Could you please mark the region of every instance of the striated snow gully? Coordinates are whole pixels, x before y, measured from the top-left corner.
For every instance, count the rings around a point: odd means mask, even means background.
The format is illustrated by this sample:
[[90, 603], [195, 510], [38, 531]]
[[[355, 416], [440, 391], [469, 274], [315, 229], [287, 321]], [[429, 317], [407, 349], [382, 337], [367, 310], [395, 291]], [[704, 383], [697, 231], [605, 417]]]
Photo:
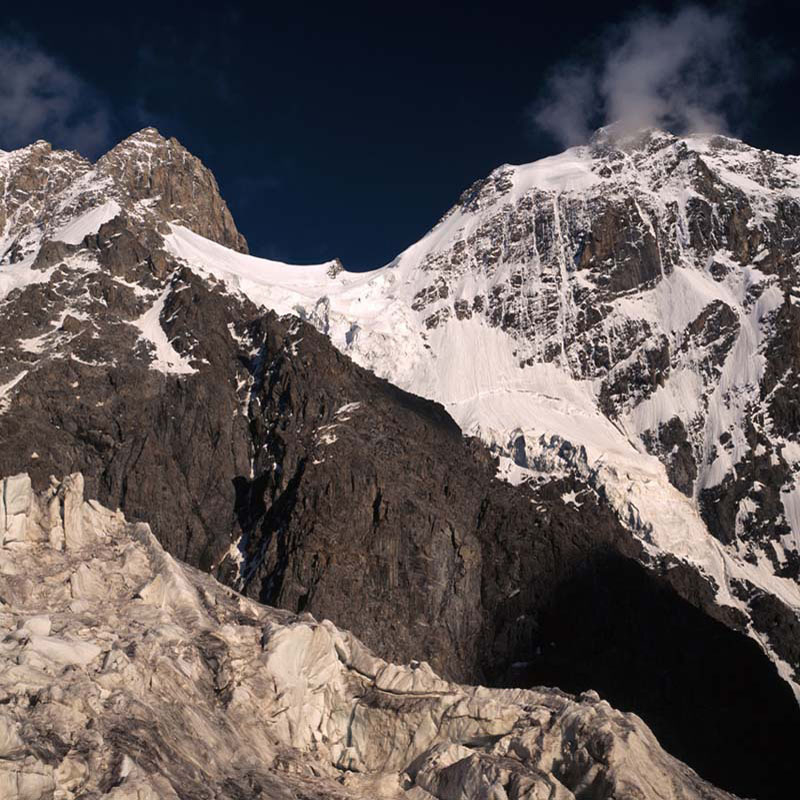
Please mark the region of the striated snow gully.
[[[708, 779], [742, 795], [781, 799], [793, 791], [800, 712], [791, 695], [800, 667], [797, 572], [800, 315], [796, 307], [798, 161], [718, 137], [675, 137], [654, 130], [619, 142], [606, 130], [586, 146], [531, 165], [501, 168], [472, 187], [426, 237], [379, 271], [354, 275], [335, 262], [303, 268], [250, 257], [208, 169], [177, 143], [146, 128], [93, 164], [41, 142], [0, 158], [0, 476], [28, 472], [38, 492], [47, 490], [50, 474], [83, 473], [89, 496], [148, 524], [166, 551], [263, 603], [332, 620], [389, 661], [425, 660], [450, 681], [599, 691], [603, 698], [644, 718], [664, 746]], [[454, 791], [482, 797], [481, 779], [456, 779]], [[192, 747], [184, 717], [170, 747]], [[126, 762], [100, 790], [113, 790], [131, 765]], [[223, 797], [245, 794], [240, 782], [216, 793]]]
[[148, 528], [83, 497], [84, 476], [73, 474], [37, 495], [23, 473], [0, 482], [0, 795], [5, 800], [60, 800], [100, 796], [115, 800], [167, 800], [171, 798], [370, 798], [523, 800], [642, 797], [651, 800], [722, 800], [727, 797], [662, 750], [648, 728], [635, 715], [618, 712], [591, 691], [575, 698], [556, 690], [502, 690], [458, 685], [439, 678], [425, 662], [399, 666], [376, 657], [349, 633], [325, 622], [260, 605], [168, 556]]

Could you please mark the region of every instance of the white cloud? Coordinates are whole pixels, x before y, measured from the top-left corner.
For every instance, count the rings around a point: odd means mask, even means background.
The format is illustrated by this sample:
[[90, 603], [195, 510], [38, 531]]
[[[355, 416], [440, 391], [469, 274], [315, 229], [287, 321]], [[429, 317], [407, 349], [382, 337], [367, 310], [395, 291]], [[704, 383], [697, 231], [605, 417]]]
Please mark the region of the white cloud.
[[668, 16], [647, 13], [639, 14], [608, 30], [603, 38], [607, 42], [595, 59], [571, 61], [560, 65], [552, 72], [542, 99], [533, 111], [536, 124], [566, 146], [585, 141], [595, 125], [615, 122], [630, 130], [654, 125], [677, 132], [706, 130], [723, 131], [727, 129], [726, 106], [740, 102], [746, 94], [746, 84], [742, 79], [737, 49], [738, 21], [734, 15], [710, 12], [696, 5], [688, 5]]
[[0, 38], [0, 148], [11, 149], [28, 144], [37, 139], [43, 138], [60, 147], [75, 149], [88, 156], [95, 156], [109, 143], [110, 115], [106, 105], [94, 90], [67, 67], [32, 44]]

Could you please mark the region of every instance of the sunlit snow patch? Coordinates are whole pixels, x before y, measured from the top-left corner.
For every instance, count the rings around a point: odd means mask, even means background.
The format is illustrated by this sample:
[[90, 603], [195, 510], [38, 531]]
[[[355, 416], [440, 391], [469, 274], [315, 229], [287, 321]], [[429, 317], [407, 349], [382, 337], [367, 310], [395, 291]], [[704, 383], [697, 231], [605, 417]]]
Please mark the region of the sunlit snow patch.
[[190, 374], [198, 371], [191, 366], [188, 360], [174, 349], [161, 325], [160, 319], [169, 290], [166, 290], [161, 294], [148, 311], [132, 323], [136, 327], [141, 331], [140, 338], [152, 345], [152, 353], [153, 359], [149, 368], [168, 374]]
[[97, 233], [102, 225], [116, 217], [122, 209], [116, 201], [112, 200], [88, 211], [76, 219], [72, 220], [54, 233], [51, 239], [73, 245], [80, 244], [86, 236]]
[[[45, 270], [35, 270], [31, 268], [33, 257], [10, 265], [0, 265], [0, 301], [4, 300], [11, 292], [17, 289], [23, 289], [30, 285], [48, 282], [55, 269], [55, 266]], [[0, 255], [2, 255], [2, 241], [0, 241]]]
[[10, 405], [11, 401], [11, 393], [15, 386], [28, 374], [28, 370], [24, 370], [10, 381], [0, 386], [0, 414], [4, 413]]

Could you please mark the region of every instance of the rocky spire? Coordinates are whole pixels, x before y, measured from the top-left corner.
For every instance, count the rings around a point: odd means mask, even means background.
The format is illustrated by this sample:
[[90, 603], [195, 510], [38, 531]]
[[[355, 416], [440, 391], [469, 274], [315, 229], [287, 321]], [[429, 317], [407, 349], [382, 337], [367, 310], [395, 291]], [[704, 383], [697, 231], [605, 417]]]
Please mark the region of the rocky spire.
[[174, 138], [166, 139], [153, 128], [146, 128], [124, 140], [93, 165], [77, 153], [53, 149], [49, 143], [42, 141], [4, 155], [0, 164], [0, 263], [13, 263], [34, 257], [45, 242], [55, 240], [77, 245], [86, 233], [96, 233], [99, 226], [121, 212], [126, 218], [124, 225], [135, 225], [140, 239], [152, 240], [156, 232], [167, 233], [166, 223], [176, 223], [222, 245], [243, 253], [248, 253], [247, 242], [237, 229], [212, 173]]
[[97, 162], [98, 173], [111, 176], [126, 196], [135, 201], [143, 201], [166, 222], [176, 222], [213, 241], [243, 253], [248, 253], [246, 240], [238, 230], [211, 171], [174, 138], [166, 139], [154, 128], [148, 127], [128, 137]]

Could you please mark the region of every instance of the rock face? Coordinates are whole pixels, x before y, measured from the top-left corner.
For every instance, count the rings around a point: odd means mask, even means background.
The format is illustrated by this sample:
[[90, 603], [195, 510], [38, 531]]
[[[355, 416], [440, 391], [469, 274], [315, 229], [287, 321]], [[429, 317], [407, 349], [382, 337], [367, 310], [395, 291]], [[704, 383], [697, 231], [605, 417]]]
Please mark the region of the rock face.
[[24, 534], [0, 546], [0, 699], [0, 794], [9, 800], [33, 800], [93, 796], [127, 800], [217, 797], [475, 799], [485, 797], [513, 800], [640, 797], [682, 800], [728, 798], [664, 751], [639, 717], [616, 711], [593, 691], [574, 697], [555, 690], [495, 690], [457, 685], [439, 678], [424, 661], [395, 666], [375, 656], [351, 634], [331, 624], [259, 605], [170, 558], [144, 524], [128, 523], [122, 515], [82, 498], [83, 477], [77, 474], [36, 496], [25, 474], [1, 481], [6, 513]]
[[[630, 349], [597, 385], [565, 379], [567, 341], [536, 339], [548, 319], [565, 326], [575, 310], [568, 295], [549, 295], [536, 281], [554, 266], [537, 255], [517, 276], [502, 241], [523, 259], [532, 235], [560, 260], [569, 218], [550, 187], [524, 194], [511, 167], [473, 190], [431, 235], [434, 239], [374, 275], [354, 276], [335, 262], [300, 269], [248, 257], [206, 168], [148, 128], [93, 165], [40, 144], [1, 157], [4, 227], [0, 288], [0, 474], [28, 473], [35, 491], [46, 491], [52, 474], [83, 473], [88, 496], [146, 522], [169, 553], [213, 574], [248, 597], [349, 628], [371, 649], [388, 660], [424, 659], [447, 680], [598, 690], [615, 705], [640, 713], [669, 751], [724, 788], [760, 798], [783, 797], [791, 789], [800, 713], [785, 679], [800, 665], [794, 579], [746, 561], [728, 522], [740, 513], [728, 494], [719, 501], [712, 537], [698, 515], [696, 425], [672, 405], [663, 425], [641, 429], [641, 451], [630, 445], [618, 397], [640, 391], [644, 375], [631, 367], [641, 354], [653, 394], [675, 352], [675, 331], [661, 337], [654, 317], [646, 334], [630, 313], [617, 343]], [[574, 213], [588, 226], [580, 270], [567, 257], [541, 286], [590, 274], [603, 291], [584, 300], [581, 325], [598, 325], [621, 308], [687, 269], [653, 273], [664, 236], [624, 228], [644, 206], [625, 201], [622, 211]], [[681, 357], [724, 363], [744, 324], [738, 306], [711, 301], [688, 320]], [[792, 367], [792, 303], [779, 312], [784, 338], [770, 340], [777, 375]], [[794, 480], [753, 433], [753, 468], [759, 481]], [[4, 535], [9, 542], [24, 540], [22, 501], [31, 491], [11, 483]], [[473, 232], [491, 216], [502, 230], [513, 200], [517, 223], [495, 243]], [[48, 527], [48, 543], [80, 541], [80, 523]], [[592, 180], [619, 157], [595, 146]], [[354, 363], [342, 350], [419, 393], [405, 392]], [[62, 487], [52, 509], [78, 519]], [[760, 518], [779, 513], [776, 498], [765, 489]], [[487, 285], [474, 259], [483, 251], [494, 282]], [[623, 265], [607, 282], [601, 267], [615, 257]], [[433, 268], [440, 249], [456, 267]], [[534, 326], [514, 328], [512, 310]], [[725, 383], [730, 402], [741, 396]]]
[[[531, 166], [498, 170], [455, 207], [431, 236], [399, 258], [398, 268], [412, 270], [429, 286], [418, 290], [415, 308], [429, 320], [453, 319], [464, 306], [512, 339], [521, 384], [526, 372], [552, 364], [571, 382], [590, 381], [601, 411], [633, 440], [663, 460], [670, 482], [694, 500], [710, 532], [752, 564], [797, 581], [798, 560], [796, 427], [789, 397], [794, 382], [790, 343], [797, 338], [793, 310], [798, 289], [796, 250], [800, 170], [797, 159], [758, 151], [723, 137], [681, 139], [652, 130], [627, 141], [602, 131], [589, 146]], [[581, 433], [551, 427], [544, 431], [583, 445]], [[485, 421], [471, 409], [455, 418], [485, 428]], [[448, 404], [448, 388], [440, 384], [430, 395]], [[502, 428], [487, 433], [511, 452]], [[527, 428], [526, 420], [517, 417], [507, 428]], [[400, 384], [414, 389], [414, 379], [404, 378]], [[458, 337], [455, 321], [445, 335]], [[381, 373], [393, 378], [393, 367], [385, 366]]]

